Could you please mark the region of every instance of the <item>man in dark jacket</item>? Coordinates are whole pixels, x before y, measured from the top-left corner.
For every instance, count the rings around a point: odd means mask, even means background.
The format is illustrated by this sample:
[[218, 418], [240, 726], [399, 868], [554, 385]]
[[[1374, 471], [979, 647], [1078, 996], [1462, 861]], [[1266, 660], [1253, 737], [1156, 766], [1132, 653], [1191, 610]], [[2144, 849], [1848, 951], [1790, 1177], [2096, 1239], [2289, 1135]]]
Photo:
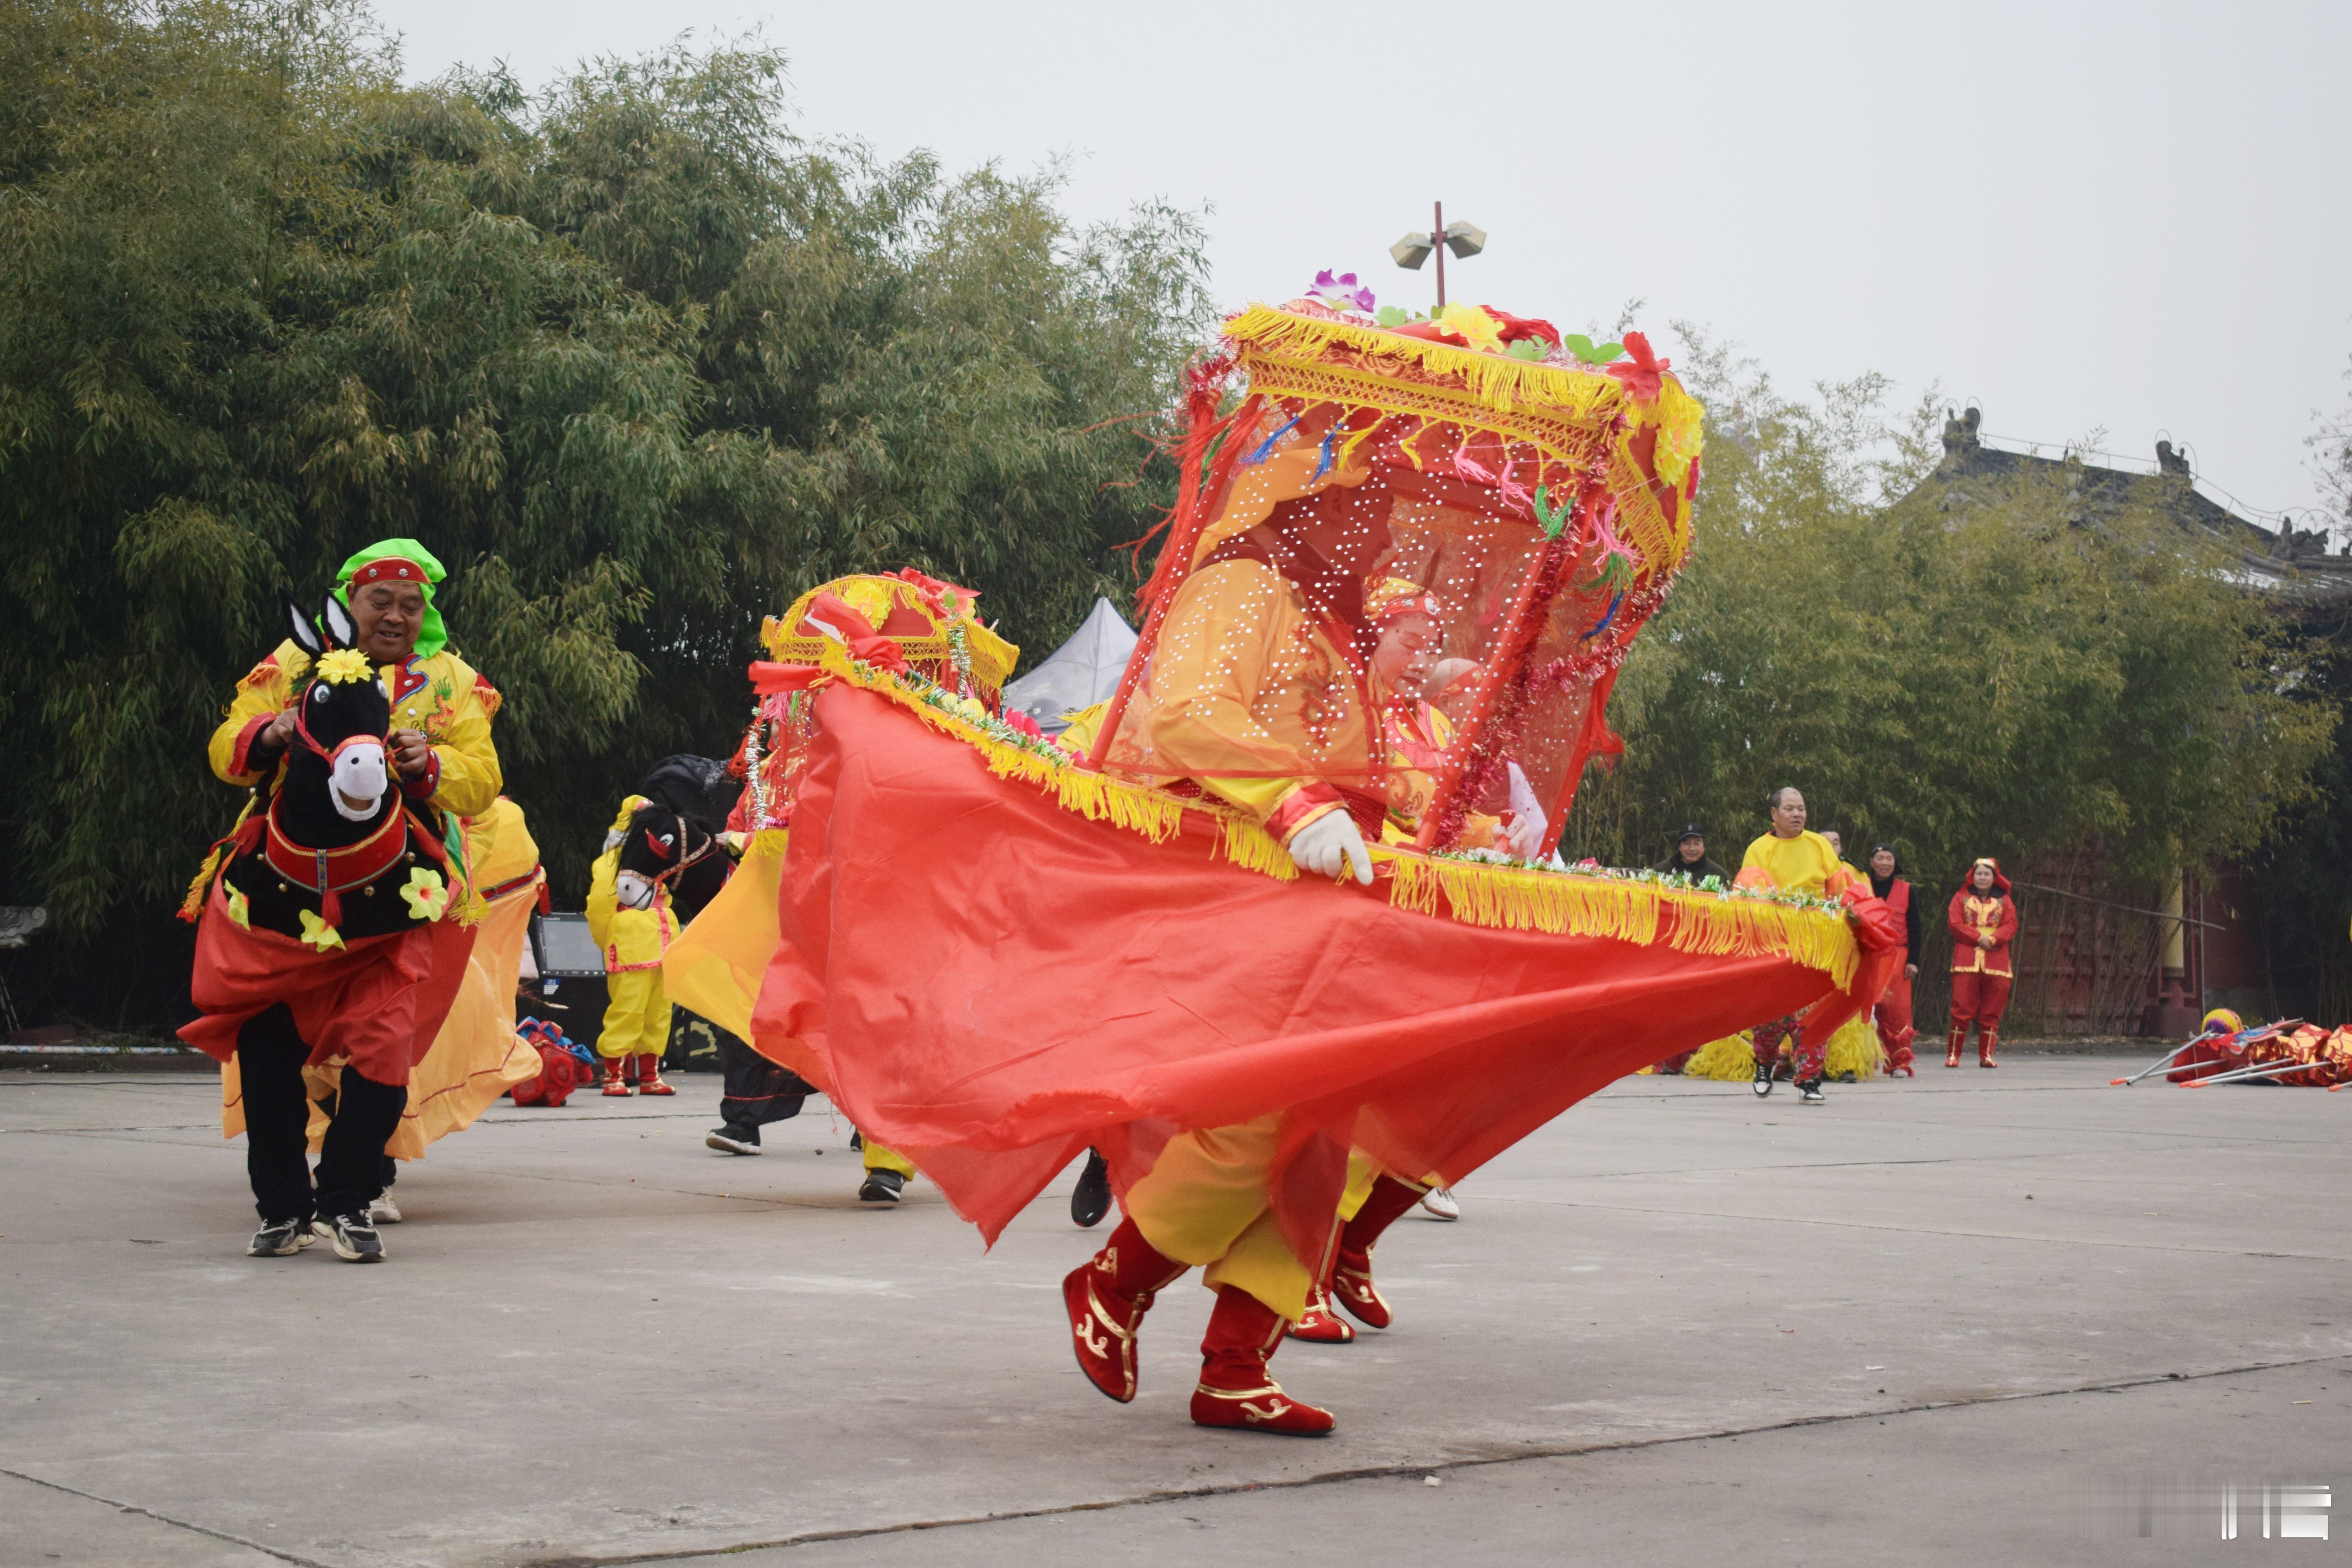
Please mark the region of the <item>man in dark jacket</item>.
[[1886, 1058], [1888, 1078], [1899, 1073], [1915, 1078], [1913, 1044], [1916, 1034], [1913, 1015], [1912, 983], [1916, 974], [1921, 943], [1921, 920], [1911, 885], [1901, 875], [1898, 857], [1891, 845], [1875, 845], [1867, 864], [1872, 891], [1904, 917], [1906, 943], [1905, 964], [1890, 978], [1886, 991], [1874, 1007], [1874, 1020]]
[[1710, 876], [1722, 879], [1727, 884], [1732, 879], [1729, 871], [1707, 856], [1706, 837], [1701, 825], [1694, 823], [1685, 826], [1675, 850], [1651, 868], [1658, 873], [1681, 873], [1697, 881]]

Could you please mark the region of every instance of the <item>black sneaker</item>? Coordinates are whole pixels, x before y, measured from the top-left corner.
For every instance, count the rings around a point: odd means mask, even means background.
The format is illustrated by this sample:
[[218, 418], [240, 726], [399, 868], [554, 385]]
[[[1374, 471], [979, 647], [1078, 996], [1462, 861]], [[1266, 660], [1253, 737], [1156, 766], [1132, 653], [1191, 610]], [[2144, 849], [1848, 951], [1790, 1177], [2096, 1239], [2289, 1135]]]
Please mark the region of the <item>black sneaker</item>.
[[740, 1129], [731, 1123], [708, 1133], [705, 1142], [707, 1147], [739, 1155], [760, 1155], [762, 1152], [756, 1130]]
[[247, 1250], [249, 1257], [278, 1257], [292, 1256], [311, 1245], [315, 1238], [310, 1219], [306, 1217], [267, 1222], [255, 1232]]
[[903, 1186], [903, 1178], [898, 1172], [883, 1169], [868, 1170], [857, 1194], [860, 1202], [895, 1205], [899, 1201]]
[[1774, 1064], [1767, 1062], [1759, 1062], [1755, 1065], [1752, 1088], [1759, 1098], [1769, 1096], [1773, 1086]]
[[1070, 1205], [1071, 1219], [1081, 1228], [1091, 1228], [1106, 1217], [1111, 1199], [1106, 1162], [1098, 1151], [1090, 1149], [1087, 1163], [1073, 1191]]
[[1826, 1102], [1822, 1088], [1822, 1079], [1818, 1077], [1797, 1082], [1801, 1104], [1819, 1105]]
[[384, 1256], [383, 1246], [376, 1230], [363, 1212], [313, 1220], [312, 1229], [316, 1236], [330, 1239], [338, 1257], [343, 1260], [362, 1263], [381, 1261]]
[[850, 1152], [862, 1152], [863, 1147], [862, 1135], [858, 1131], [854, 1128], [848, 1146]]

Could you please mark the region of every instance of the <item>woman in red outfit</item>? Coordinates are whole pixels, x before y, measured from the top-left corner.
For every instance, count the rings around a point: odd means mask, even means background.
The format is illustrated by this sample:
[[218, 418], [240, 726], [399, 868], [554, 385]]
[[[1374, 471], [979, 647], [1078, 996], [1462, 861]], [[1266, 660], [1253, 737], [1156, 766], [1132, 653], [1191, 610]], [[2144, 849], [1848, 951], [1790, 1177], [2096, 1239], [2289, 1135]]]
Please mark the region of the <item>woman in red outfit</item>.
[[1978, 1028], [1979, 1067], [1994, 1068], [1999, 1026], [2013, 983], [2010, 945], [2020, 925], [2008, 880], [1991, 858], [1976, 860], [1966, 884], [1953, 895], [1948, 910], [1948, 924], [1955, 942], [1951, 969], [1952, 1009], [1947, 1068], [1958, 1068], [1971, 1021]]

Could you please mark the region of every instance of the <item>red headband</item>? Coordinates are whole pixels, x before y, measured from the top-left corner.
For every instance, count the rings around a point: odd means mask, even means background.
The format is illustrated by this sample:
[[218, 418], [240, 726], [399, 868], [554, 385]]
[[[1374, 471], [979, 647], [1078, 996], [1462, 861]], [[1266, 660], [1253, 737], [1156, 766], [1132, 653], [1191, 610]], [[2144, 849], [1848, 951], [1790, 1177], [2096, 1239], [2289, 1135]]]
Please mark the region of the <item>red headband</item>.
[[408, 581], [424, 587], [429, 584], [429, 580], [423, 567], [414, 562], [395, 556], [387, 556], [369, 563], [353, 572], [350, 580], [351, 585], [355, 586], [383, 581]]

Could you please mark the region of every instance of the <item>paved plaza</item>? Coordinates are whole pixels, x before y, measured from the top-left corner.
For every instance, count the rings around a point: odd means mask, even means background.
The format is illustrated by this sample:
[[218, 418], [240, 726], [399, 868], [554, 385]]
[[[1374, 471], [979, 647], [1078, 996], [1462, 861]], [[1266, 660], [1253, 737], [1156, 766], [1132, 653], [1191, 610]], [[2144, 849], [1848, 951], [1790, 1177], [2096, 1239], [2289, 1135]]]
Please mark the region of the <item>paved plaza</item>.
[[[1577, 1108], [1463, 1184], [1461, 1222], [1399, 1221], [1377, 1256], [1399, 1323], [1343, 1348], [1286, 1347], [1274, 1367], [1296, 1394], [1336, 1409], [1340, 1429], [1320, 1442], [1205, 1431], [1184, 1419], [1210, 1297], [1188, 1283], [1166, 1293], [1146, 1324], [1142, 1396], [1120, 1408], [1090, 1389], [1066, 1350], [1057, 1280], [1100, 1241], [1067, 1222], [1068, 1173], [988, 1252], [924, 1183], [895, 1211], [856, 1205], [857, 1161], [820, 1100], [751, 1160], [705, 1150], [717, 1082], [696, 1075], [672, 1100], [579, 1099], [553, 1112], [501, 1106], [404, 1172], [385, 1265], [250, 1258], [241, 1145], [218, 1137], [215, 1079], [195, 1073], [0, 1075], [0, 1563], [366, 1567], [711, 1561], [761, 1565], [1143, 1563], [2152, 1563], [2344, 1560], [2352, 1504], [2337, 1490], [2330, 1541], [2263, 1539], [2260, 1523], [2330, 1517], [2263, 1484], [2352, 1479], [2351, 1093], [2105, 1086], [2124, 1058], [2016, 1056], [1996, 1072], [1924, 1067], [1918, 1082], [1833, 1087], [1825, 1109], [1732, 1085], [1632, 1078]], [[2220, 1487], [2235, 1482], [2240, 1540], [2221, 1541]]]

